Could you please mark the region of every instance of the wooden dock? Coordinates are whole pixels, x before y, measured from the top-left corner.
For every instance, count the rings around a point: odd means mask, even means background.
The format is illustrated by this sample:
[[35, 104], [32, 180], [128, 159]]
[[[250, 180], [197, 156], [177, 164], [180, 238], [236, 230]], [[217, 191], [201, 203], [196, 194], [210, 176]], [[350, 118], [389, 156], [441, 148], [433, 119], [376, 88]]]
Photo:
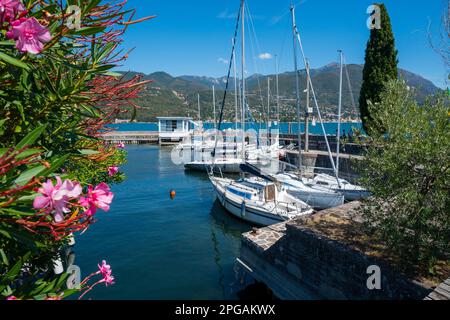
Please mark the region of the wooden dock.
[[154, 131], [111, 131], [113, 132], [108, 132], [102, 135], [102, 138], [106, 141], [113, 143], [138, 144], [157, 144], [159, 141], [159, 136], [158, 132]]
[[436, 287], [435, 290], [430, 293], [424, 300], [450, 300], [450, 278], [449, 278]]

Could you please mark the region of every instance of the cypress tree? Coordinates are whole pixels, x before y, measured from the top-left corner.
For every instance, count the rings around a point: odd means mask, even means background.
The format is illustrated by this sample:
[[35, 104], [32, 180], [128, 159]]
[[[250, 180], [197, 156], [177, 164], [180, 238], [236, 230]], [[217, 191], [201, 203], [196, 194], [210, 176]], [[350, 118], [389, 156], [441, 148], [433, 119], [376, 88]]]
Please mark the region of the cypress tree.
[[371, 124], [372, 117], [368, 108], [368, 101], [376, 104], [380, 102], [380, 94], [383, 90], [386, 82], [391, 79], [397, 79], [398, 75], [397, 62], [397, 52], [391, 26], [390, 19], [384, 4], [376, 4], [380, 9], [380, 29], [373, 28], [370, 32], [370, 38], [368, 41], [365, 53], [365, 63], [363, 71], [363, 81], [360, 93], [359, 102], [359, 106], [364, 129], [369, 135], [372, 130], [379, 132], [383, 132], [383, 128], [374, 128]]

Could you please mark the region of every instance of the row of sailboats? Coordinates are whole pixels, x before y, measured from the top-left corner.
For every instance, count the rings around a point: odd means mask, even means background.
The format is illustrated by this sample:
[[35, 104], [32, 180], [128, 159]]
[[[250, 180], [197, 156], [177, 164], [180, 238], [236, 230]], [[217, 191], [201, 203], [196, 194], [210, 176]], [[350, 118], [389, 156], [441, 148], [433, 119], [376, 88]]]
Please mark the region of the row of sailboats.
[[[294, 46], [294, 62], [296, 81], [298, 128], [299, 170], [298, 175], [291, 172], [272, 174], [265, 173], [255, 165], [251, 164], [245, 154], [245, 144], [244, 133], [246, 108], [247, 104], [245, 86], [245, 77], [242, 76], [241, 89], [241, 106], [242, 110], [241, 125], [241, 159], [235, 159], [234, 165], [239, 167], [241, 174], [240, 179], [233, 179], [214, 176], [214, 168], [217, 164], [222, 165], [222, 159], [216, 157], [217, 139], [213, 152], [213, 156], [208, 174], [218, 200], [224, 208], [234, 215], [249, 222], [260, 225], [268, 225], [278, 222], [292, 219], [302, 215], [311, 214], [317, 209], [322, 209], [341, 205], [346, 197], [350, 200], [363, 196], [364, 190], [338, 177], [338, 172], [330, 148], [317, 103], [308, 68], [307, 73], [308, 85], [311, 89], [319, 119], [321, 123], [330, 159], [335, 176], [320, 174], [313, 178], [306, 178], [302, 176], [302, 164], [300, 122], [300, 99], [296, 52], [297, 41], [304, 57], [301, 41], [295, 22], [295, 7], [291, 6]], [[240, 20], [241, 24], [242, 51], [241, 62], [242, 75], [245, 74], [245, 1], [241, 0], [240, 8], [236, 24], [233, 46], [232, 57], [234, 57], [235, 41]], [[341, 107], [342, 81], [341, 79], [339, 103], [339, 116]], [[218, 126], [220, 132], [224, 103], [222, 103], [222, 109]], [[230, 72], [231, 62], [227, 79], [227, 88]], [[339, 153], [337, 153], [337, 161], [339, 161]]]
[[[270, 118], [270, 98], [269, 83], [267, 90], [268, 97], [267, 134], [267, 138], [266, 143], [259, 143], [258, 138], [245, 140], [245, 121], [247, 113], [250, 113], [247, 100], [243, 97], [243, 93], [245, 86], [237, 76], [235, 41], [236, 37], [232, 39], [233, 49], [230, 62], [230, 68], [233, 66], [234, 80], [235, 124], [235, 128], [223, 130], [220, 134], [222, 139], [218, 140], [218, 134], [213, 135], [203, 134], [197, 135], [200, 139], [197, 141], [192, 141], [180, 144], [176, 147], [179, 151], [188, 150], [198, 158], [183, 164], [186, 170], [206, 171], [213, 165], [215, 172], [230, 173], [240, 173], [240, 164], [247, 162], [255, 164], [260, 160], [267, 160], [278, 159], [283, 152], [283, 148], [279, 144], [278, 135], [269, 138], [269, 134], [271, 125]], [[217, 129], [215, 106], [215, 92], [213, 88], [214, 129]], [[277, 119], [276, 124], [279, 125], [278, 88], [278, 76], [276, 80], [277, 90]], [[238, 112], [239, 107], [241, 110], [241, 123], [239, 129]], [[238, 143], [239, 135], [241, 136], [242, 143]], [[214, 160], [209, 156], [214, 153]], [[227, 82], [230, 75], [230, 69], [229, 70]]]
[[[236, 180], [228, 178], [214, 176], [213, 168], [209, 172], [209, 177], [214, 189], [217, 198], [224, 208], [234, 215], [249, 222], [260, 225], [269, 225], [282, 221], [292, 219], [300, 215], [307, 214], [312, 214], [313, 208], [303, 201], [288, 193], [277, 180], [263, 175], [247, 177], [243, 175], [240, 179]], [[244, 0], [242, 0], [237, 21], [235, 35], [236, 36], [239, 23], [239, 17], [241, 17], [242, 56], [241, 59], [241, 65], [242, 75], [245, 74], [245, 5]], [[243, 75], [242, 79], [242, 115], [241, 124], [243, 129], [245, 124], [245, 108], [246, 104], [245, 77]], [[244, 153], [242, 153], [240, 169], [248, 172], [247, 168], [254, 171], [258, 172], [257, 168], [252, 167], [245, 163], [246, 161]], [[242, 143], [245, 144], [244, 134], [244, 130], [242, 130]]]

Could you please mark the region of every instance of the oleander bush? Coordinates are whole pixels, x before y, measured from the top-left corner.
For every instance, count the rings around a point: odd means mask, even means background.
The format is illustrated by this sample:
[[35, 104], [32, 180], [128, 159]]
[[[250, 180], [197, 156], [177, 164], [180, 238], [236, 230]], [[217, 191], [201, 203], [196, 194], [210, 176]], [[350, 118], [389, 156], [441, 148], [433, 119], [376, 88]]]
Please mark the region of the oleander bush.
[[81, 297], [99, 283], [112, 284], [114, 280], [110, 266], [104, 261], [98, 265], [98, 269], [83, 280], [78, 288], [67, 288], [68, 272], [57, 275], [53, 272], [55, 261], [60, 260], [62, 248], [67, 245], [74, 233], [83, 232], [96, 220], [99, 210], [108, 211], [113, 198], [109, 184], [121, 182], [125, 177], [119, 170], [127, 157], [122, 145], [114, 146], [103, 143], [99, 138], [106, 125], [126, 109], [137, 108], [129, 99], [137, 99], [145, 84], [138, 76], [126, 78], [112, 71], [128, 54], [119, 48], [124, 33], [131, 24], [150, 18], [132, 21], [135, 11], [125, 9], [126, 1], [74, 0], [67, 1], [53, 0], [0, 0], [0, 297], [11, 299], [60, 299], [81, 291]]

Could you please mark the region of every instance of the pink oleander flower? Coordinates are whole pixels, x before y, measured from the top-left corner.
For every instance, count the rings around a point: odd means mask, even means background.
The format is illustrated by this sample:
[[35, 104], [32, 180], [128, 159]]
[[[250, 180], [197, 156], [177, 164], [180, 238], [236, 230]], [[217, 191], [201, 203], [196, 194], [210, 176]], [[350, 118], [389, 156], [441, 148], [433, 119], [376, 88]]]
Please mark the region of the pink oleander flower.
[[81, 206], [87, 208], [85, 212], [86, 215], [91, 216], [96, 213], [97, 207], [105, 211], [109, 211], [110, 205], [113, 199], [113, 194], [110, 190], [109, 186], [105, 183], [102, 182], [94, 188], [91, 186], [88, 187], [88, 192], [87, 197], [81, 197], [79, 202]]
[[109, 167], [108, 168], [108, 172], [109, 176], [112, 176], [116, 174], [119, 170], [120, 169], [116, 166], [111, 166]]
[[112, 275], [112, 270], [110, 266], [110, 265], [107, 264], [105, 260], [103, 260], [101, 266], [99, 263], [98, 267], [99, 269], [99, 273], [101, 273], [103, 277], [102, 283], [104, 281], [106, 286], [114, 284], [114, 278]]
[[7, 300], [19, 300], [14, 296], [10, 296], [5, 299]]
[[43, 43], [49, 42], [51, 39], [51, 35], [49, 31], [43, 26], [33, 17], [29, 18], [21, 18], [12, 22], [11, 23], [11, 29], [6, 34], [9, 39], [14, 39], [16, 42], [16, 48], [22, 52], [28, 52], [34, 54], [40, 53], [43, 49]]
[[121, 142], [117, 144], [116, 147], [118, 149], [124, 149], [125, 148], [125, 144]]
[[42, 194], [34, 198], [33, 207], [38, 210], [45, 209], [47, 213], [52, 213], [54, 210], [54, 216], [55, 222], [60, 222], [64, 220], [64, 214], [70, 212], [68, 205], [70, 199], [77, 199], [81, 195], [82, 189], [80, 184], [67, 179], [62, 184], [61, 178], [57, 175], [56, 178], [57, 182], [55, 186], [50, 179], [43, 183], [41, 188], [37, 191]]
[[17, 16], [18, 15], [26, 12], [25, 8], [21, 2], [16, 0], [0, 0], [0, 25], [5, 21], [13, 21]]

